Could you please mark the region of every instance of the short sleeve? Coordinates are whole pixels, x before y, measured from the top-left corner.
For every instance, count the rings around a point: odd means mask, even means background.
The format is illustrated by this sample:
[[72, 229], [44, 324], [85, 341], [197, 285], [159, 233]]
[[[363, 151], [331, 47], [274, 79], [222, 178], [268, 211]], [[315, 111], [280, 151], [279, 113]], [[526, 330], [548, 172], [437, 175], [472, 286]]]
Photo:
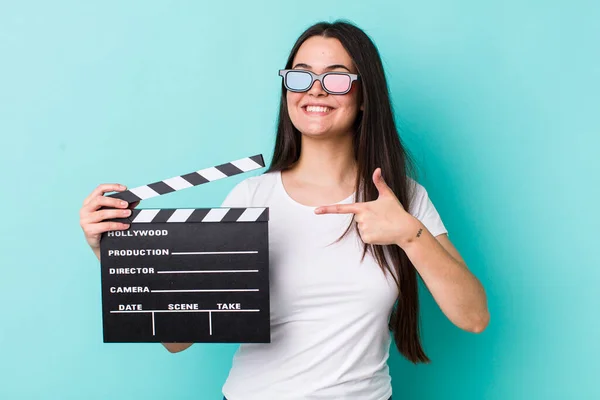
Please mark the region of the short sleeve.
[[442, 234], [447, 233], [447, 231], [438, 212], [430, 199], [425, 188], [414, 180], [410, 179], [413, 184], [412, 187], [412, 204], [408, 212], [424, 224], [434, 237]]
[[249, 207], [249, 195], [248, 184], [247, 180], [244, 180], [239, 183], [231, 190], [223, 201], [220, 207], [228, 208], [245, 207]]

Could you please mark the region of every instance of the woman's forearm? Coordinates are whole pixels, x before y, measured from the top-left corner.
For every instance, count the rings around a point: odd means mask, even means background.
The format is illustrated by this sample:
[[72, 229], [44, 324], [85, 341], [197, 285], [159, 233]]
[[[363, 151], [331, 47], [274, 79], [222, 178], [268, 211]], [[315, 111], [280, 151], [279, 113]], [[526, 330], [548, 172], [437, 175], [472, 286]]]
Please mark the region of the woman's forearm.
[[434, 298], [444, 313], [456, 326], [468, 331], [478, 333], [484, 330], [489, 321], [486, 295], [483, 287], [479, 281], [469, 270], [465, 264], [452, 256], [444, 247], [427, 229], [420, 221], [416, 229], [416, 234], [410, 242], [397, 244], [402, 247], [418, 272]]

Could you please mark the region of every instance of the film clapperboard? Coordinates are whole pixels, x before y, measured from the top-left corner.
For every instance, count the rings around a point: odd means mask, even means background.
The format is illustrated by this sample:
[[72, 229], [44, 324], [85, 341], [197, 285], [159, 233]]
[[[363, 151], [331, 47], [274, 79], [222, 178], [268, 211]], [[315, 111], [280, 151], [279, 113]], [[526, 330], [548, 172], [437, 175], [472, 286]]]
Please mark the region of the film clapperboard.
[[[270, 343], [270, 325], [268, 235], [269, 208], [249, 208], [133, 209], [130, 217], [112, 220], [131, 224], [128, 230], [103, 232], [100, 243], [103, 326], [104, 343], [145, 342]], [[257, 155], [109, 195], [131, 203], [265, 167], [262, 155]]]

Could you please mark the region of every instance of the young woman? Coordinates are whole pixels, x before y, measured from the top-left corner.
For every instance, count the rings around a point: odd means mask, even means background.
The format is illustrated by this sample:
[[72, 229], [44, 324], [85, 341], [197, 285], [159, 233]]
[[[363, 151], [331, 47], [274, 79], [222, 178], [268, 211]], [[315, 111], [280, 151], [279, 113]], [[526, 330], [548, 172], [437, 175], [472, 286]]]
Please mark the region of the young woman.
[[[413, 170], [396, 128], [381, 60], [374, 44], [362, 30], [349, 23], [317, 23], [305, 31], [294, 45], [284, 70], [278, 72], [283, 81], [275, 150], [270, 168], [265, 174], [242, 181], [229, 194], [223, 203], [224, 207], [269, 206], [271, 326], [272, 342], [268, 344], [241, 344], [222, 392], [228, 400], [303, 399], [343, 399], [382, 400], [390, 398], [392, 391], [387, 362], [392, 332], [399, 351], [411, 362], [428, 362], [419, 338], [417, 272], [446, 316], [458, 327], [471, 332], [482, 332], [489, 322], [485, 291], [448, 238], [446, 230], [425, 189], [412, 178]], [[102, 195], [109, 191], [123, 191], [124, 187], [108, 184], [99, 186], [85, 201], [81, 213], [81, 224], [90, 245], [98, 257], [100, 234], [108, 230], [127, 229], [127, 225], [103, 220], [129, 215], [128, 205]], [[183, 351], [192, 344], [163, 344], [171, 352]], [[116, 208], [99, 210], [103, 206]]]

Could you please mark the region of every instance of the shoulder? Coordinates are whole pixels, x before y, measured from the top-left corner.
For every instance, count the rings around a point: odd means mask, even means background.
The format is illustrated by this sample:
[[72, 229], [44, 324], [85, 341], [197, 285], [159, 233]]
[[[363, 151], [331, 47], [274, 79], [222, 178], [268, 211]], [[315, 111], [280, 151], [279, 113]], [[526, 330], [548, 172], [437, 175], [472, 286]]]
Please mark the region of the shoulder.
[[258, 191], [275, 185], [277, 182], [279, 171], [271, 172], [264, 173], [260, 175], [251, 177], [245, 179], [239, 183], [246, 185], [248, 189], [252, 192]]
[[270, 192], [274, 189], [278, 182], [279, 176], [279, 172], [268, 172], [260, 175], [247, 178], [241, 181], [237, 186], [239, 186], [241, 190], [245, 191], [249, 198], [253, 198], [262, 194], [266, 192]]
[[416, 218], [420, 220], [431, 232], [435, 236], [447, 232], [442, 220], [436, 208], [431, 200], [425, 187], [413, 179], [408, 177], [407, 176], [408, 185], [408, 189], [410, 201], [410, 205], [407, 211]]
[[271, 193], [276, 186], [279, 172], [270, 172], [260, 175], [247, 178], [241, 181], [233, 187], [222, 204], [223, 207], [249, 207], [254, 205], [258, 201], [265, 196], [265, 193]]
[[426, 191], [425, 187], [415, 180], [413, 178], [407, 177], [407, 183], [408, 191], [410, 202], [410, 207], [409, 212], [414, 215], [418, 211], [420, 206], [429, 199], [427, 189]]

